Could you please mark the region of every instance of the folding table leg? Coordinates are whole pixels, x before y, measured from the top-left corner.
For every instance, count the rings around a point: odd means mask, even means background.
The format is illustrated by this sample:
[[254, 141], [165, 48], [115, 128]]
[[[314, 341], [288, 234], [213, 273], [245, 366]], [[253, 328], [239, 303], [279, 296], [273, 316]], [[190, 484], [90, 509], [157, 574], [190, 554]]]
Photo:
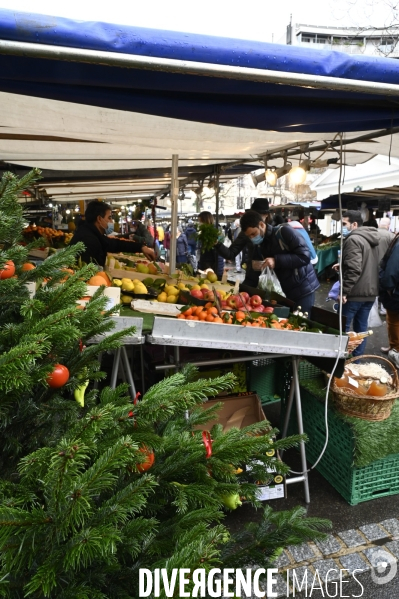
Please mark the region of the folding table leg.
[[115, 352], [110, 382], [110, 386], [113, 390], [114, 389], [116, 388], [117, 378], [119, 367], [120, 360], [121, 356], [121, 347], [119, 347]]
[[131, 370], [127, 353], [126, 348], [127, 347], [123, 346], [121, 348], [121, 355], [125, 373], [126, 378], [129, 385], [131, 395], [133, 399], [136, 397], [136, 390]]
[[[299, 359], [292, 357], [293, 367], [293, 380], [295, 391], [296, 408], [297, 412], [298, 431], [301, 436], [304, 432], [303, 425], [302, 408], [301, 404], [300, 387], [298, 371], [299, 365]], [[304, 485], [305, 501], [306, 503], [310, 503], [309, 483], [308, 480], [306, 453], [305, 446], [305, 442], [301, 441], [299, 446], [301, 459], [303, 481]]]

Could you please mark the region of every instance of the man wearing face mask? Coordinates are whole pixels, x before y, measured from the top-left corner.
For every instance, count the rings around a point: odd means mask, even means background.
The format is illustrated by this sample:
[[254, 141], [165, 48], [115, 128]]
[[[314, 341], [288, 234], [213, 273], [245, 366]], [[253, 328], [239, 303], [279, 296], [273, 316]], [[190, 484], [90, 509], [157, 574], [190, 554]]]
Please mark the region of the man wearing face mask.
[[[349, 210], [342, 215], [342, 236], [344, 237], [342, 257], [342, 279], [343, 283], [342, 294], [342, 312], [346, 319], [346, 331], [349, 331], [353, 320], [353, 331], [358, 332], [367, 331], [369, 314], [379, 290], [378, 272], [379, 266], [379, 234], [376, 228], [363, 225], [363, 220], [359, 211]], [[366, 339], [353, 353], [354, 357], [364, 354]], [[332, 267], [339, 271], [339, 263]]]
[[267, 266], [275, 271], [286, 297], [291, 300], [305, 312], [310, 312], [315, 300], [315, 291], [320, 285], [311, 262], [310, 251], [303, 237], [291, 227], [286, 225], [281, 225], [277, 227], [264, 223], [259, 214], [253, 211], [247, 211], [240, 221], [241, 228], [245, 235], [256, 248], [262, 261], [262, 270]]
[[153, 247], [154, 243], [154, 239], [150, 232], [144, 224], [138, 221], [132, 221], [129, 227], [129, 232], [131, 233], [130, 238], [132, 240], [147, 246]]
[[143, 252], [149, 260], [154, 260], [155, 257], [154, 250], [141, 243], [130, 241], [124, 241], [105, 236], [108, 226], [112, 221], [111, 207], [107, 203], [96, 200], [89, 203], [85, 212], [85, 221], [81, 222], [72, 239], [69, 245], [74, 245], [79, 242], [83, 242], [85, 246], [85, 250], [81, 253], [81, 257], [84, 262], [88, 263], [92, 262], [104, 267], [108, 251], [114, 253], [123, 252]]
[[[241, 230], [234, 240], [230, 247], [226, 247], [222, 242], [215, 245], [217, 253], [227, 260], [233, 261], [242, 252], [242, 261], [246, 263], [245, 279], [242, 284], [252, 287], [256, 287], [258, 282], [260, 272], [252, 270], [252, 260], [259, 261], [261, 257], [256, 246], [252, 244], [242, 230]], [[269, 213], [269, 203], [267, 198], [256, 198], [251, 206], [251, 211], [256, 211], [264, 223], [266, 221]]]

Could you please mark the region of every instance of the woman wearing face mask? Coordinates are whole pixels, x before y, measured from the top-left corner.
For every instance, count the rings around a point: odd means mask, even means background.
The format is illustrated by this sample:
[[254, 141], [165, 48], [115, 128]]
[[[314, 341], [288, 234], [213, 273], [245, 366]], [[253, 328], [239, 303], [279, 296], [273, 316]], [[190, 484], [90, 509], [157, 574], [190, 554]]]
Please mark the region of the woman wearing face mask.
[[85, 221], [80, 224], [69, 245], [74, 245], [81, 241], [85, 245], [85, 249], [80, 255], [83, 261], [87, 263], [93, 262], [104, 268], [106, 257], [108, 252], [128, 252], [132, 253], [137, 252], [143, 252], [149, 260], [155, 260], [154, 250], [139, 243], [131, 241], [124, 241], [105, 236], [108, 226], [112, 221], [111, 207], [106, 203], [96, 200], [89, 203], [85, 212]]
[[[275, 271], [286, 297], [291, 300], [305, 312], [310, 312], [315, 300], [315, 291], [320, 285], [313, 266], [310, 262], [311, 258], [309, 249], [302, 235], [286, 224], [275, 227], [263, 222], [259, 214], [253, 211], [247, 211], [240, 221], [241, 229], [254, 246], [259, 258], [262, 262], [262, 270], [267, 266]], [[259, 279], [260, 270], [257, 274]]]

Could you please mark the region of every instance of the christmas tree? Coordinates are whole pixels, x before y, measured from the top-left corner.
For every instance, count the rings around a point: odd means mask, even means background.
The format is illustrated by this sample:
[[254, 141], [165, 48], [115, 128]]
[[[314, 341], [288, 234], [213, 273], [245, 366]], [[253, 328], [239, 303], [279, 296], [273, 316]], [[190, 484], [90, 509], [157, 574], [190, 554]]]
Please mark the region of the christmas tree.
[[[80, 246], [64, 249], [33, 270], [22, 270], [30, 247], [20, 246], [24, 215], [16, 199], [19, 191], [34, 181], [39, 173], [33, 172], [21, 182], [8, 173], [0, 185], [0, 229], [2, 248], [0, 255], [0, 347], [1, 476], [0, 481], [0, 596], [15, 599], [27, 597], [64, 599], [137, 598], [139, 568], [181, 568], [244, 567], [252, 565], [269, 565], [284, 546], [319, 537], [329, 524], [323, 520], [304, 518], [303, 509], [273, 514], [269, 508], [264, 509], [262, 522], [241, 532], [237, 537], [231, 536], [222, 522], [226, 510], [237, 508], [242, 498], [258, 507], [255, 482], [270, 482], [267, 466], [283, 474], [289, 469], [277, 459], [276, 450], [297, 444], [299, 436], [277, 441], [268, 421], [225, 432], [219, 424], [207, 432], [205, 424], [214, 418], [218, 407], [206, 408], [206, 397], [231, 388], [234, 377], [230, 375], [211, 380], [193, 380], [194, 369], [189, 367], [154, 386], [133, 406], [124, 384], [115, 390], [104, 388], [100, 393], [93, 389], [86, 393], [84, 407], [73, 398], [89, 382], [101, 379], [98, 353], [117, 348], [124, 333], [110, 335], [97, 345], [87, 344], [93, 336], [112, 329], [112, 311], [104, 311], [106, 300], [99, 289], [83, 312], [75, 304], [85, 292], [85, 282], [96, 269], [91, 265], [70, 273], [64, 269], [75, 265]], [[69, 379], [54, 389], [55, 365], [67, 367]], [[31, 300], [25, 283], [43, 282]], [[18, 278], [4, 278], [14, 267]]]

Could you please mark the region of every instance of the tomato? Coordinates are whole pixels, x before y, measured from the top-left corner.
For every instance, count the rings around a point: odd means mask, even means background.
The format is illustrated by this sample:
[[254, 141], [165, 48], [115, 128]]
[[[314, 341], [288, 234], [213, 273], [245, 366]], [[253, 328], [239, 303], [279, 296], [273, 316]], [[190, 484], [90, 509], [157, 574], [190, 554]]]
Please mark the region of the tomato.
[[15, 273], [15, 266], [13, 261], [10, 260], [5, 263], [4, 267], [0, 272], [0, 278], [1, 280], [11, 278]]
[[148, 471], [153, 465], [155, 461], [155, 456], [153, 452], [151, 450], [144, 446], [139, 449], [140, 452], [145, 454], [147, 459], [143, 462], [139, 464], [137, 464], [137, 468], [140, 473], [142, 473]]
[[51, 388], [57, 388], [61, 387], [66, 384], [69, 379], [69, 371], [64, 365], [60, 364], [56, 364], [54, 367], [53, 372], [48, 375], [47, 380], [48, 383]]

